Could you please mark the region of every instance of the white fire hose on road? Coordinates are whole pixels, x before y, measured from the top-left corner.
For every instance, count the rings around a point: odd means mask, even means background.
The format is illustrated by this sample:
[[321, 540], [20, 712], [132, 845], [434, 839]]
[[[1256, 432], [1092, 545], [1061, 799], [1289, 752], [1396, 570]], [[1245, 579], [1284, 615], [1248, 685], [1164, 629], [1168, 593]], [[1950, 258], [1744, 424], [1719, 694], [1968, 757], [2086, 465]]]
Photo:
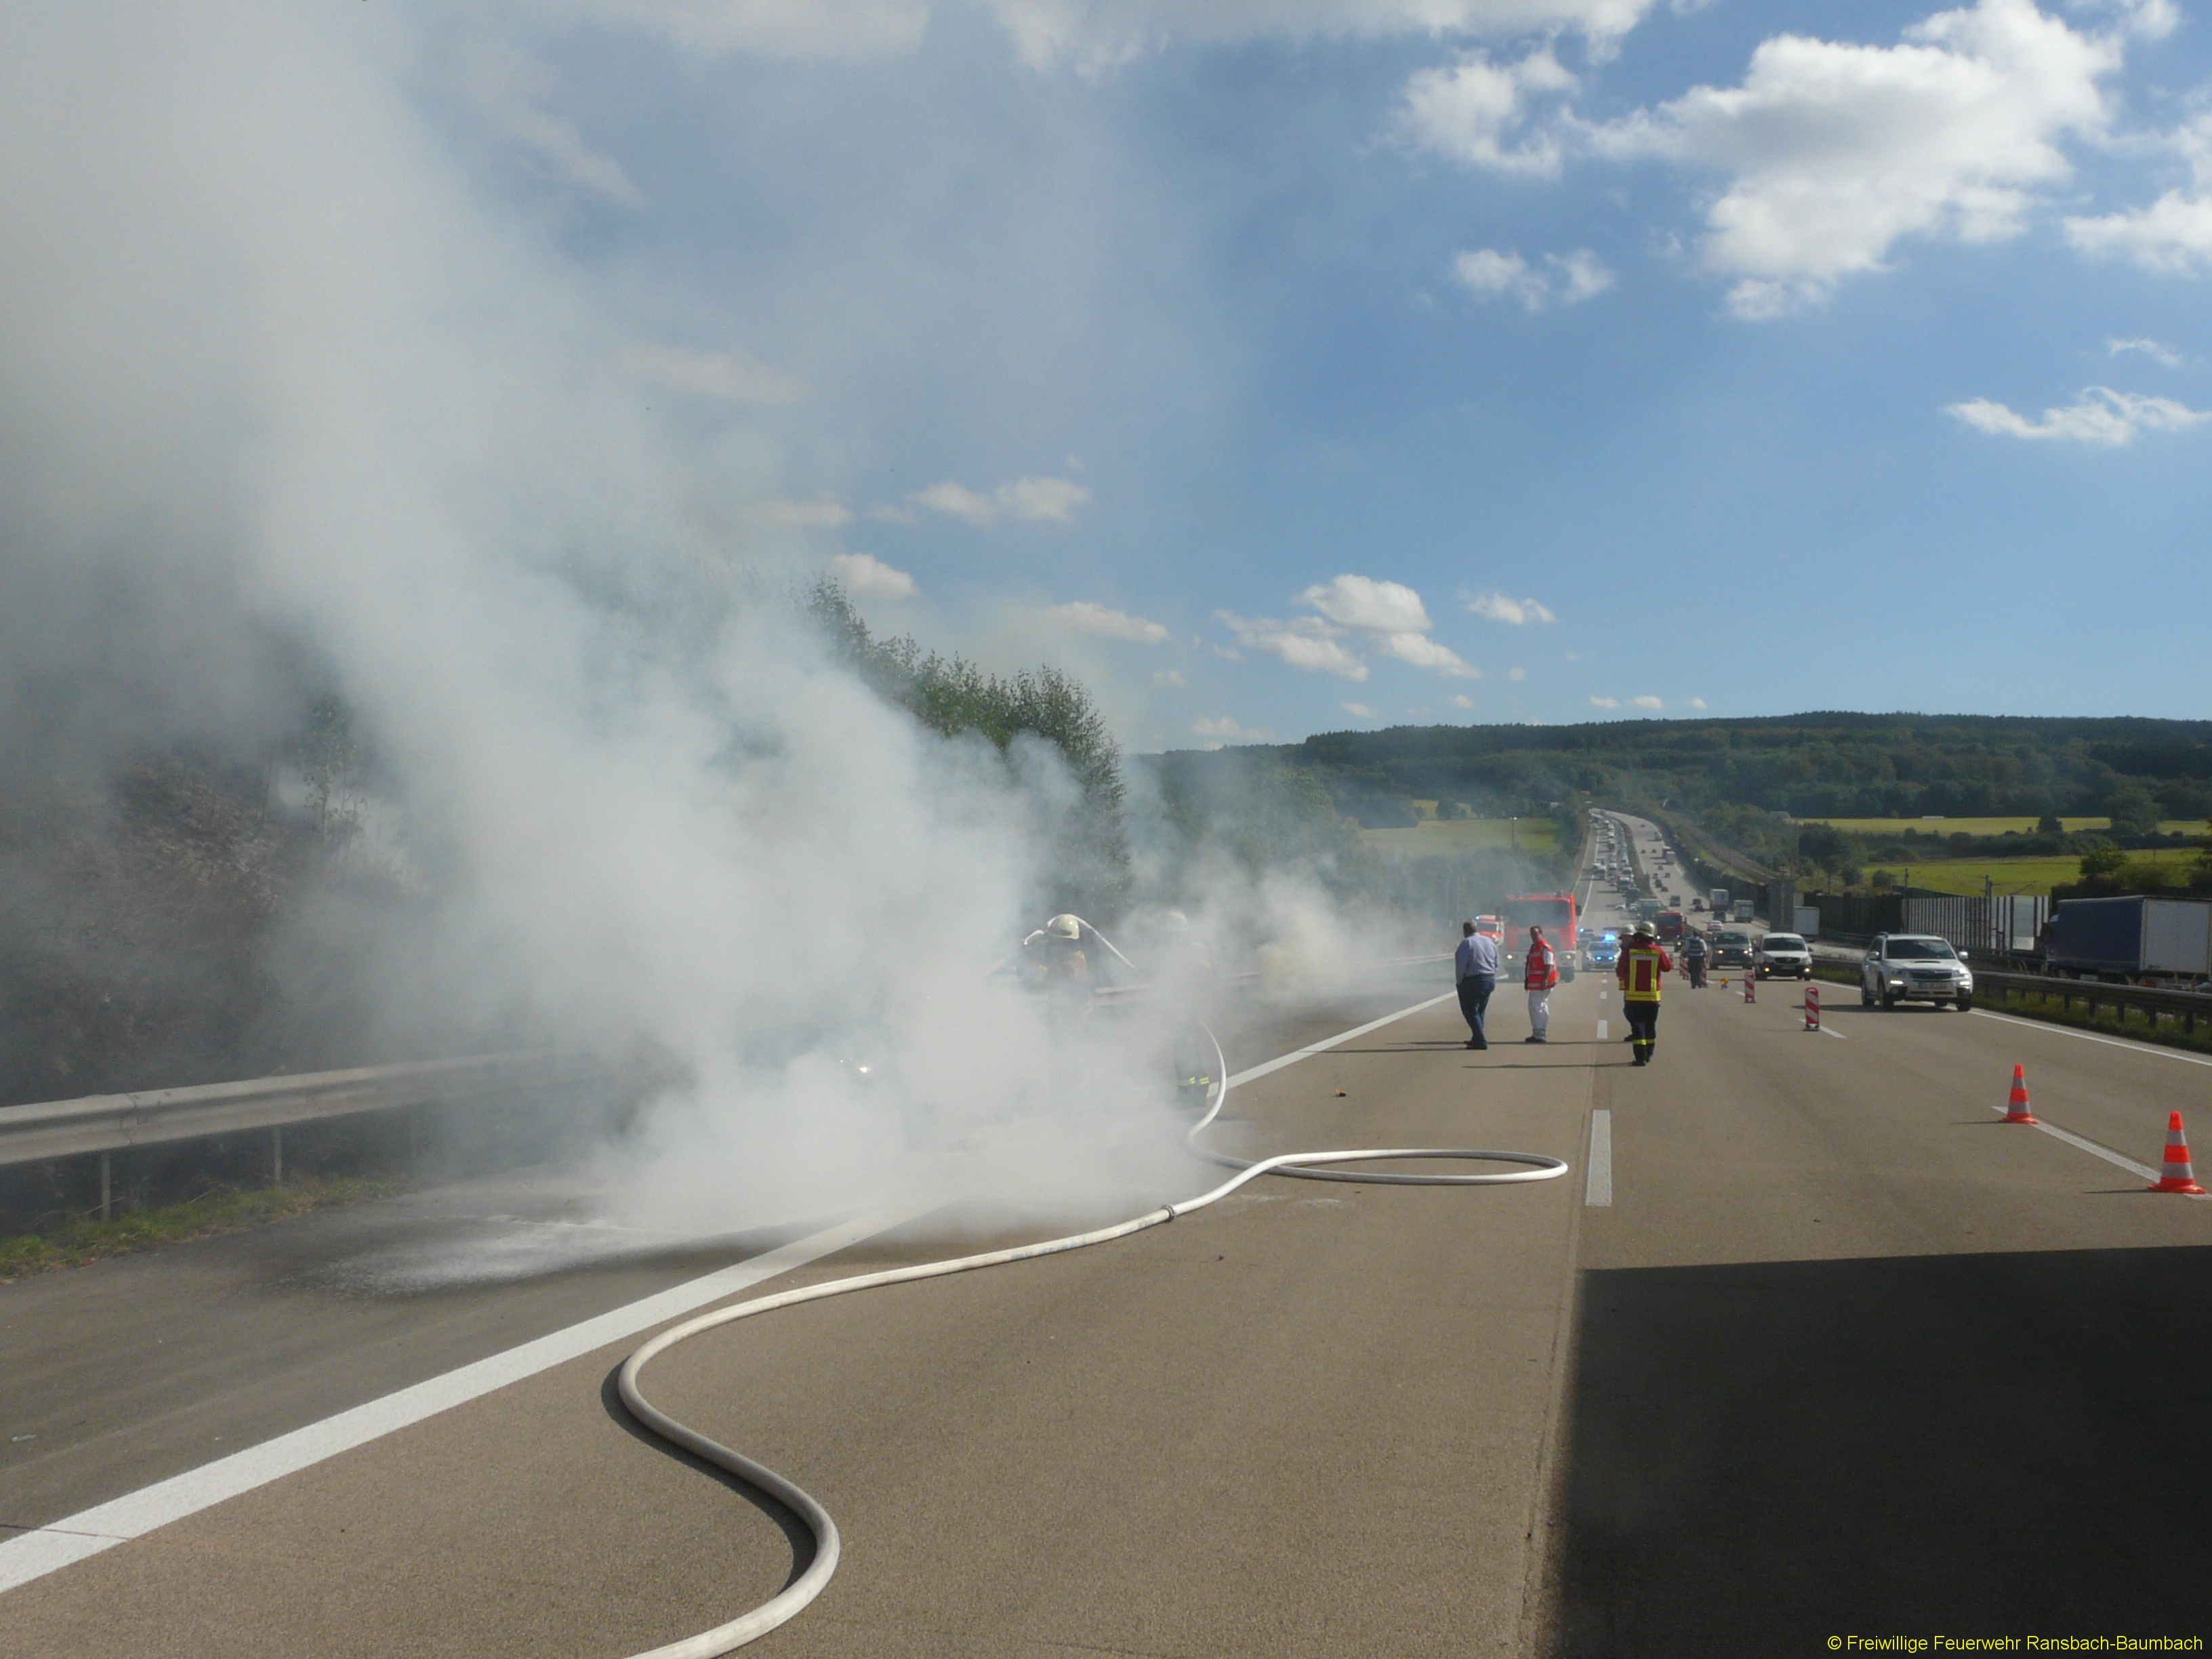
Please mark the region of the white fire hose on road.
[[[1569, 1167], [1562, 1159], [1532, 1153], [1457, 1148], [1388, 1148], [1288, 1152], [1249, 1162], [1205, 1147], [1196, 1139], [1218, 1116], [1229, 1091], [1225, 1060], [1214, 1033], [1200, 1021], [1218, 1060], [1207, 1110], [1186, 1136], [1197, 1155], [1239, 1172], [1208, 1192], [1104, 1228], [1008, 1249], [849, 1277], [750, 1300], [706, 1314], [664, 1330], [630, 1354], [617, 1374], [619, 1396], [632, 1416], [656, 1435], [774, 1497], [798, 1516], [815, 1540], [813, 1559], [780, 1594], [733, 1620], [639, 1655], [633, 1659], [711, 1659], [748, 1644], [792, 1620], [822, 1592], [836, 1572], [842, 1550], [838, 1528], [825, 1508], [796, 1483], [679, 1422], [653, 1405], [642, 1394], [638, 1378], [653, 1359], [685, 1340], [719, 1327], [789, 1307], [885, 1285], [935, 1278], [1073, 1251], [1135, 1234], [1209, 1206], [1257, 1177], [1268, 1175], [1379, 1184], [1480, 1186], [1546, 1181], [1565, 1176]], [[1395, 1159], [1460, 1160], [1517, 1164], [1528, 1167], [1490, 1174], [1355, 1173], [1318, 1166]]]

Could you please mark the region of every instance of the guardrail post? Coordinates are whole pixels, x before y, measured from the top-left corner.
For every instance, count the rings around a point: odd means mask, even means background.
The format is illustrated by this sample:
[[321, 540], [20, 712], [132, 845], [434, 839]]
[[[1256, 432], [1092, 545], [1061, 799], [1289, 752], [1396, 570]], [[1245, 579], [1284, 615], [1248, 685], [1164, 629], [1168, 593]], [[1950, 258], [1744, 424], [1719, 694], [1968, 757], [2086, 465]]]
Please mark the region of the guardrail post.
[[112, 1170], [112, 1154], [104, 1150], [100, 1154], [100, 1218], [103, 1222], [111, 1219]]
[[273, 1168], [273, 1183], [281, 1185], [283, 1179], [283, 1127], [280, 1125], [272, 1128]]

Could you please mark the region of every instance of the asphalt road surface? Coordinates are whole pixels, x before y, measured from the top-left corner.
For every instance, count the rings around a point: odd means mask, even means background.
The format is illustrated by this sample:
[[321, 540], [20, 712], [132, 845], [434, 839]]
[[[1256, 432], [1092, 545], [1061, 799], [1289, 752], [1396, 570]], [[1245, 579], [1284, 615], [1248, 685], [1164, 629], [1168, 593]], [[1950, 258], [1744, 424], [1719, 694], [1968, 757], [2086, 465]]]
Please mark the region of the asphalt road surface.
[[[844, 1563], [822, 1600], [754, 1650], [770, 1656], [1790, 1654], [1828, 1651], [1832, 1635], [2210, 1635], [2212, 1204], [2144, 1194], [2141, 1176], [2070, 1140], [1999, 1121], [2014, 1061], [2026, 1062], [2038, 1116], [2128, 1163], [2156, 1164], [2167, 1110], [2204, 1100], [2212, 1069], [2176, 1054], [1978, 1013], [1836, 1006], [1808, 1032], [1794, 986], [1668, 988], [1655, 1066], [1632, 1070], [1610, 978], [1586, 974], [1555, 995], [1552, 1042], [1527, 1046], [1519, 995], [1500, 990], [1487, 1053], [1472, 1053], [1449, 1000], [1238, 1089], [1221, 1140], [1240, 1152], [1397, 1143], [1490, 1146], [1568, 1158], [1567, 1179], [1474, 1191], [1264, 1181], [1205, 1212], [1098, 1249], [830, 1302], [703, 1337], [658, 1362], [647, 1387], [668, 1410], [797, 1479], [839, 1518]], [[0, 1655], [625, 1655], [720, 1621], [775, 1593], [795, 1568], [788, 1518], [634, 1433], [609, 1390], [623, 1335], [240, 1492], [0, 1595]], [[822, 1231], [820, 1217], [725, 1241], [568, 1240], [577, 1197], [546, 1176], [319, 1218], [0, 1288], [8, 1392], [0, 1519], [37, 1544], [94, 1505], [742, 1261]], [[1252, 1014], [1233, 1037], [1240, 1068], [1449, 988], [1442, 982]], [[776, 1285], [981, 1248], [1007, 1227], [933, 1215], [814, 1257]], [[437, 1261], [501, 1255], [511, 1272], [441, 1279]]]

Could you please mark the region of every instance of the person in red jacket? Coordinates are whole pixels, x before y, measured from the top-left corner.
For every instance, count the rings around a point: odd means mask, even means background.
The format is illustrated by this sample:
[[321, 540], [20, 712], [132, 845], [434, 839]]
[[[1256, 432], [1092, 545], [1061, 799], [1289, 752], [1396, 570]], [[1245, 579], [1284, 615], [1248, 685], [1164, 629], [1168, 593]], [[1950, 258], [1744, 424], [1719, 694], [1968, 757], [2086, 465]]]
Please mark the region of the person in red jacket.
[[1532, 1033], [1523, 1042], [1540, 1044], [1547, 1042], [1549, 994], [1560, 981], [1553, 948], [1545, 939], [1540, 926], [1530, 927], [1529, 943], [1525, 955], [1524, 985], [1527, 991]]
[[1636, 1066], [1648, 1066], [1656, 1048], [1656, 1031], [1663, 976], [1674, 968], [1674, 961], [1656, 939], [1655, 926], [1647, 920], [1638, 924], [1632, 937], [1624, 944], [1616, 964]]

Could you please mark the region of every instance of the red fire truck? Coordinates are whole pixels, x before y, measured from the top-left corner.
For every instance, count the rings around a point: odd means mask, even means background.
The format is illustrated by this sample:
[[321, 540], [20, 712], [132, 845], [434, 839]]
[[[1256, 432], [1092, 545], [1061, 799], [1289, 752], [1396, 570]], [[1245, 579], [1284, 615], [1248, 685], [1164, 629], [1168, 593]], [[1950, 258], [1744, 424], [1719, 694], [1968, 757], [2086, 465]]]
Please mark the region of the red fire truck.
[[1540, 926], [1554, 951], [1562, 981], [1574, 979], [1578, 951], [1577, 904], [1571, 894], [1516, 895], [1504, 900], [1500, 913], [1504, 925], [1503, 943], [1508, 965], [1517, 967], [1526, 949], [1529, 926]]

